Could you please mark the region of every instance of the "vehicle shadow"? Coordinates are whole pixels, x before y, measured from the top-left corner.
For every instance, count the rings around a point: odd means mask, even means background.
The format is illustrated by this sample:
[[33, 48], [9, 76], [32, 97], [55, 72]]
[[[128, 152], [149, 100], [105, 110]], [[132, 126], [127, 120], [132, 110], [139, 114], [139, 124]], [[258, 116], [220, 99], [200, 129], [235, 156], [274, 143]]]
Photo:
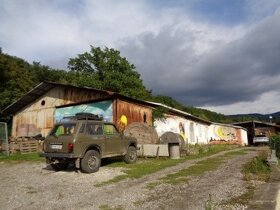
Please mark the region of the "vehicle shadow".
[[[76, 168], [74, 163], [69, 163], [69, 164], [66, 169], [62, 170], [55, 170], [52, 166], [48, 164], [43, 168], [42, 169], [46, 171], [55, 172], [70, 172], [70, 173], [74, 172], [78, 173], [82, 173], [80, 169]], [[100, 167], [109, 166], [112, 164], [117, 163], [118, 163], [118, 164], [123, 162], [123, 159], [120, 157], [115, 157], [113, 158], [105, 158], [101, 160], [101, 164]]]

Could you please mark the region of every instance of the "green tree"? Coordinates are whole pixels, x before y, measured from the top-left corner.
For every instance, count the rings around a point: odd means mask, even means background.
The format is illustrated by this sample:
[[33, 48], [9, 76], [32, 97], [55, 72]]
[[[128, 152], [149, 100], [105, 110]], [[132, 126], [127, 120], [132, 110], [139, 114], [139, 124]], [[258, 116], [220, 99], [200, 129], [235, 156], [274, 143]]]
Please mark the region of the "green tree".
[[68, 67], [72, 73], [77, 73], [77, 83], [82, 86], [88, 86], [116, 92], [131, 97], [142, 99], [147, 99], [150, 97], [150, 93], [146, 89], [140, 77], [140, 74], [135, 70], [135, 66], [129, 63], [126, 58], [121, 56], [119, 51], [114, 49], [95, 47], [91, 46], [90, 52], [86, 52], [82, 54], [79, 54], [76, 58], [72, 58], [69, 60]]
[[21, 59], [4, 54], [0, 54], [0, 80], [1, 84], [0, 89], [0, 107], [1, 109], [7, 106], [19, 98], [25, 93], [29, 91], [31, 87], [35, 85], [35, 76], [36, 75], [32, 74], [31, 67], [32, 66], [25, 61]]

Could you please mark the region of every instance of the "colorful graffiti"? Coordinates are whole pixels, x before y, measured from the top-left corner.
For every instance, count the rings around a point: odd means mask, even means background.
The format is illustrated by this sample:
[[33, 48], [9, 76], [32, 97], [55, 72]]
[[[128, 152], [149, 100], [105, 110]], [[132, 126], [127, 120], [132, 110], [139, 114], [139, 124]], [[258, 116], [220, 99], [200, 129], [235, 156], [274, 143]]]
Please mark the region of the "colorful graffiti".
[[159, 136], [163, 135], [166, 132], [171, 132], [180, 134], [184, 140], [184, 141], [188, 141], [188, 135], [186, 131], [187, 121], [181, 118], [172, 116], [169, 116], [164, 119], [159, 119], [154, 122], [154, 125]]
[[185, 141], [187, 141], [187, 136], [186, 135], [184, 123], [180, 122], [179, 124], [179, 128], [180, 134], [184, 140]]
[[91, 113], [100, 116], [102, 116], [105, 121], [109, 122], [113, 122], [113, 114], [112, 101], [103, 101], [101, 102], [95, 102], [86, 104], [76, 105], [58, 108], [55, 111], [55, 121], [57, 122], [61, 121], [64, 117], [74, 116], [77, 113], [82, 112]]
[[120, 119], [118, 121], [118, 128], [120, 131], [124, 131], [128, 123], [128, 120], [126, 116], [125, 115], [121, 115]]
[[215, 126], [214, 129], [215, 134], [217, 138], [217, 139], [228, 140], [235, 140], [236, 138], [236, 130], [234, 128], [222, 126]]

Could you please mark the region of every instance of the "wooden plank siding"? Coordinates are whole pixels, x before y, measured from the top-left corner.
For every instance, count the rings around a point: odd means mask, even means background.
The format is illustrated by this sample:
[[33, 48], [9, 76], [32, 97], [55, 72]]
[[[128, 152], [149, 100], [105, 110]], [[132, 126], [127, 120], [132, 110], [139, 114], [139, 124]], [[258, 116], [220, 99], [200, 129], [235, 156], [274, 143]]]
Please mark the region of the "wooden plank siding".
[[[116, 113], [114, 119], [114, 123], [119, 126], [121, 117], [124, 115], [127, 119], [127, 124], [126, 126], [134, 122], [141, 122], [146, 123], [151, 126], [153, 125], [152, 112], [152, 108], [147, 106], [142, 105], [132, 102], [128, 102], [124, 100], [118, 99], [115, 100]], [[146, 122], [144, 122], [144, 119], [146, 119]]]
[[15, 114], [13, 118], [12, 131], [12, 136], [17, 137], [22, 136], [19, 129], [20, 125], [34, 125], [40, 132], [44, 136], [46, 136], [54, 124], [54, 112], [56, 107], [69, 104], [74, 103], [91, 100], [101, 99], [107, 97], [108, 95], [104, 93], [84, 90], [75, 88], [63, 87], [56, 87], [45, 94], [23, 109], [19, 112]]

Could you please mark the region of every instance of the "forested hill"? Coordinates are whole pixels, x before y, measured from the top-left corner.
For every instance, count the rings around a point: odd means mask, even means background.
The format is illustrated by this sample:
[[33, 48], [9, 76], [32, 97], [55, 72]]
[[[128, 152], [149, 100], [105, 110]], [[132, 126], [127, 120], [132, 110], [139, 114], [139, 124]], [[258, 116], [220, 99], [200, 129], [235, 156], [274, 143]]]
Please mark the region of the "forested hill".
[[274, 112], [276, 113], [266, 114], [260, 114], [256, 113], [248, 114], [244, 114], [228, 115], [233, 121], [245, 121], [254, 120], [266, 122], [270, 122], [280, 124], [280, 112]]
[[[135, 66], [131, 64], [123, 57], [121, 57], [120, 52], [116, 50], [107, 48], [103, 49], [91, 46], [91, 51], [80, 54], [75, 58], [70, 59], [68, 65], [69, 69], [68, 71], [50, 68], [49, 66], [42, 65], [38, 62], [34, 62], [31, 64], [20, 58], [6, 54], [0, 50], [0, 110], [2, 110], [25, 94], [41, 82], [48, 81], [66, 84], [70, 84], [80, 86], [85, 86], [117, 92], [124, 95], [142, 100], [147, 100], [162, 103], [189, 113], [193, 115], [210, 121], [224, 123], [230, 123], [231, 119], [227, 116], [206, 110], [184, 105], [178, 102], [171, 97], [159, 95], [156, 96], [152, 95], [151, 91], [146, 89], [141, 79], [141, 75], [135, 70]], [[4, 120], [3, 116], [0, 120]]]

